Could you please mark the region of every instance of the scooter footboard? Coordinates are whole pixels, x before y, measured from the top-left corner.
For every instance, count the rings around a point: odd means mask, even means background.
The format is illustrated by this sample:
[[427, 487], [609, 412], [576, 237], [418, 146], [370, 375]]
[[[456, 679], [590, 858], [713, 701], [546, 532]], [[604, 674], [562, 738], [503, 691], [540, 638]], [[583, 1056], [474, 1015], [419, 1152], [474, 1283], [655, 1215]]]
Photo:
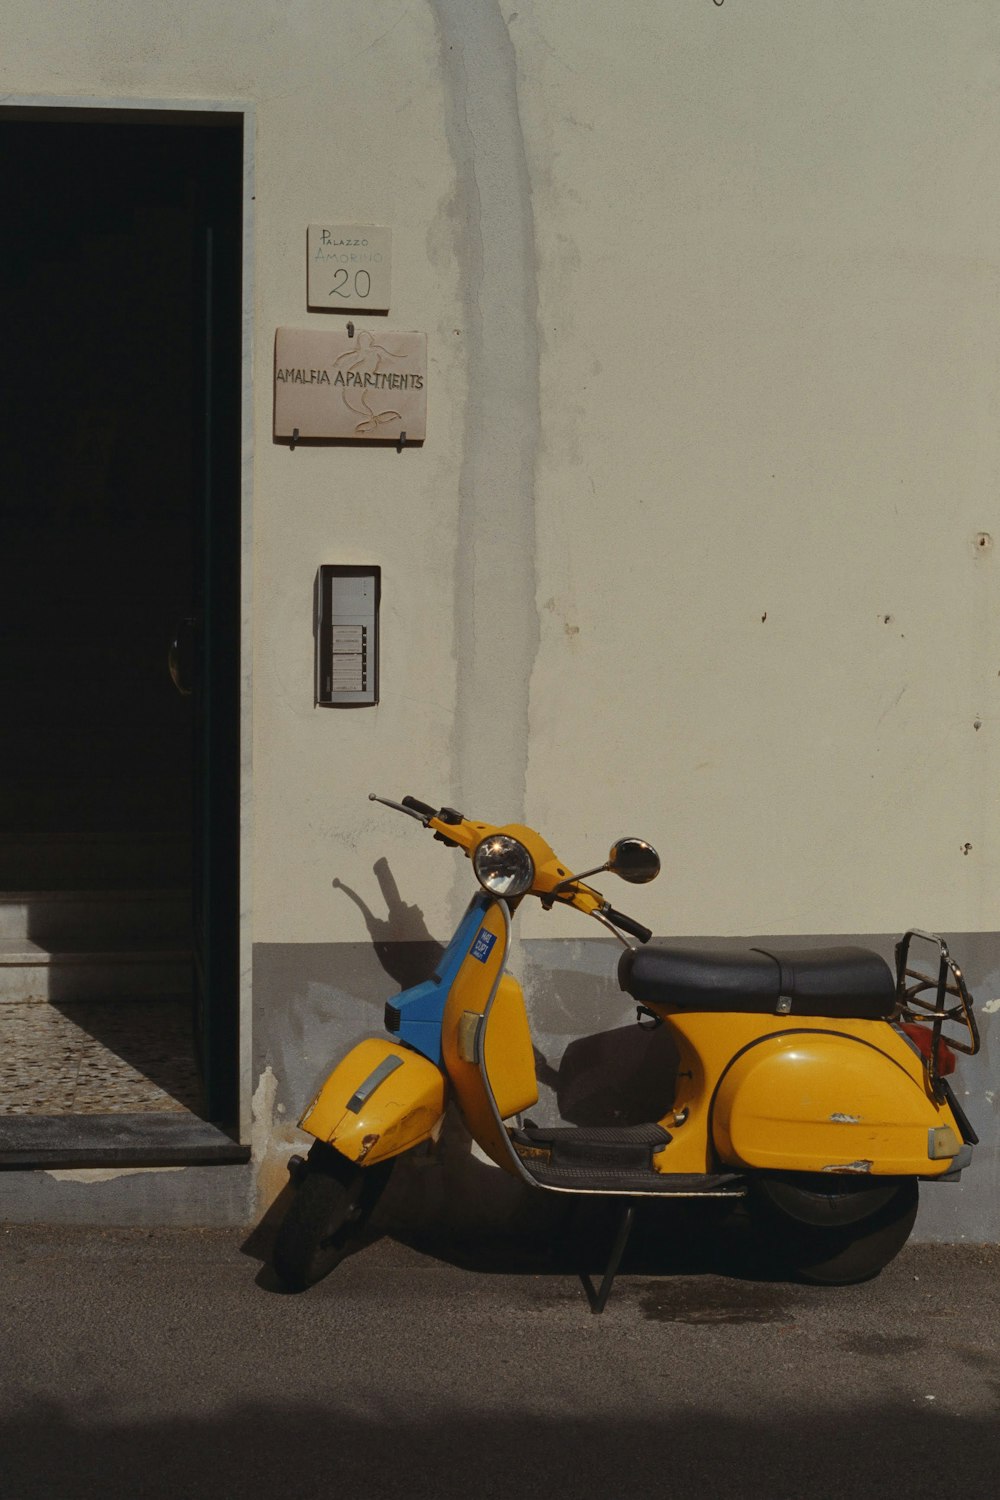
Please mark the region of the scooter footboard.
[[357, 1045], [334, 1069], [300, 1121], [301, 1128], [335, 1147], [345, 1157], [365, 1166], [389, 1159], [434, 1136], [441, 1125], [448, 1089], [444, 1076], [434, 1064], [417, 1053], [381, 1038], [368, 1038]]
[[880, 1028], [879, 1045], [858, 1036], [823, 1032], [789, 1032], [764, 1038], [737, 1054], [718, 1085], [712, 1109], [712, 1139], [722, 1163], [752, 1168], [804, 1172], [849, 1172], [888, 1175], [939, 1176], [949, 1171], [962, 1146], [960, 1130], [948, 1105], [936, 1103], [926, 1089], [921, 1063], [889, 1028]]

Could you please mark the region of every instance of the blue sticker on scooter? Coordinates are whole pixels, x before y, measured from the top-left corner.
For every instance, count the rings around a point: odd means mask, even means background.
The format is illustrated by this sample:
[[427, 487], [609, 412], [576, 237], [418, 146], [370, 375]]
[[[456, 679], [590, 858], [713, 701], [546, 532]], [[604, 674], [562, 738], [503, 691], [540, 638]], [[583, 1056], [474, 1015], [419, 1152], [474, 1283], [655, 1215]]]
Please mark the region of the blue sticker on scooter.
[[480, 930], [470, 951], [471, 955], [485, 965], [488, 959], [496, 940], [496, 936], [483, 927]]

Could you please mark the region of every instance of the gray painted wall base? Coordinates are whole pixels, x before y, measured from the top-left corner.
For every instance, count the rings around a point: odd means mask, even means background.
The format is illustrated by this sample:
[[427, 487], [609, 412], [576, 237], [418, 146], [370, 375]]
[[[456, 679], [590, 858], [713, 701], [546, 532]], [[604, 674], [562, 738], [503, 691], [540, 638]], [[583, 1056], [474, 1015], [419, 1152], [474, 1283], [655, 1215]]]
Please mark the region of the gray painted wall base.
[[[258, 1089], [255, 1164], [227, 1166], [67, 1172], [27, 1171], [0, 1173], [0, 1220], [12, 1223], [135, 1225], [251, 1226], [259, 1216], [258, 1202], [283, 1197], [283, 1161], [304, 1141], [293, 1124], [338, 1058], [363, 1035], [382, 1035], [384, 1001], [429, 974], [440, 950], [432, 941], [393, 943], [382, 928], [373, 943], [256, 946], [254, 967], [254, 1077], [269, 1085]], [[522, 945], [523, 978], [534, 1034], [541, 1101], [531, 1114], [541, 1122], [626, 1123], [657, 1117], [670, 1103], [670, 1050], [665, 1028], [649, 1033], [635, 1027], [633, 1003], [616, 988], [615, 969], [619, 949], [612, 940], [529, 941]], [[479, 1157], [457, 1117], [450, 1116], [437, 1149], [414, 1154], [395, 1175], [385, 1203], [385, 1225], [401, 1236], [501, 1237], [555, 1234], [565, 1210], [564, 1201], [530, 1191]], [[957, 1092], [982, 1140], [961, 1184], [927, 1184], [915, 1233], [918, 1241], [1000, 1242], [1000, 1127], [991, 1048], [997, 1046], [996, 1017], [983, 1006], [1000, 993], [1000, 942], [994, 935], [948, 935], [976, 999], [983, 1041], [980, 1057], [962, 1060]], [[734, 939], [721, 945], [740, 950], [752, 942], [791, 947], [830, 943], [829, 937]], [[842, 941], [874, 947], [890, 961], [895, 935], [849, 936]]]
[[[655, 1118], [670, 1106], [670, 1042], [664, 1027], [650, 1034], [635, 1026], [635, 1004], [618, 989], [615, 976], [619, 947], [611, 940], [530, 940], [521, 945], [524, 984], [533, 1033], [541, 1100], [531, 1113], [537, 1121], [574, 1124], [629, 1123]], [[270, 1066], [276, 1081], [276, 1110], [293, 1121], [321, 1084], [331, 1066], [362, 1036], [383, 1034], [382, 1016], [385, 1000], [431, 973], [438, 949], [433, 942], [395, 943], [387, 940], [383, 923], [374, 944], [256, 945], [254, 969], [256, 1077]], [[918, 1241], [1000, 1242], [1000, 1108], [990, 1050], [995, 1018], [982, 1007], [1000, 992], [1000, 940], [993, 934], [946, 935], [974, 995], [984, 1045], [977, 1059], [961, 1059], [956, 1090], [982, 1141], [960, 1184], [926, 1184], [915, 1234]], [[481, 1215], [497, 1229], [535, 1211], [495, 1166], [475, 1160], [459, 1125], [455, 1140], [440, 1147], [445, 1163], [415, 1167], [405, 1195], [405, 1214], [428, 1222], [439, 1213], [458, 1231]], [[892, 964], [896, 935], [802, 936], [682, 940], [740, 951], [753, 944], [791, 948], [842, 942], [875, 948]], [[415, 1184], [424, 1184], [423, 1202]]]
[[231, 1164], [249, 1161], [251, 1149], [232, 1140], [224, 1131], [188, 1112], [148, 1112], [49, 1116], [17, 1115], [0, 1118], [0, 1169], [105, 1167]]

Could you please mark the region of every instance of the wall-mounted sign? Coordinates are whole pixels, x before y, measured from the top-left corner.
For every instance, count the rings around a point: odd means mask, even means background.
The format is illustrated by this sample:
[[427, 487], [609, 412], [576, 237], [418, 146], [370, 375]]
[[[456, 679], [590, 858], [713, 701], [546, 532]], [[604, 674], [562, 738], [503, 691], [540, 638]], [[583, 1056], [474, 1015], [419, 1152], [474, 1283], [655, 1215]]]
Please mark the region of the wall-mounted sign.
[[394, 333], [361, 329], [354, 332], [278, 328], [275, 340], [274, 436], [393, 441], [405, 436], [407, 442], [422, 442], [426, 431], [426, 334], [415, 332]]
[[333, 226], [309, 225], [307, 237], [307, 299], [309, 308], [339, 311], [386, 312], [390, 305], [391, 231], [388, 227], [370, 226]]

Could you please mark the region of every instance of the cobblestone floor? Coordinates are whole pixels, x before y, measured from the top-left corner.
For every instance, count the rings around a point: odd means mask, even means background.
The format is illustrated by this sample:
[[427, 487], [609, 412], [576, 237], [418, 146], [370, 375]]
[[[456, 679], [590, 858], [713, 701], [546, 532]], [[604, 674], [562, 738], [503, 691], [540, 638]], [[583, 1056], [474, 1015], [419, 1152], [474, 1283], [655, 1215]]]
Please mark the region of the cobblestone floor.
[[146, 1111], [199, 1111], [203, 1102], [192, 1031], [190, 999], [150, 999], [73, 1002], [6, 1002], [0, 1005], [0, 1114], [31, 1115], [88, 1114]]

